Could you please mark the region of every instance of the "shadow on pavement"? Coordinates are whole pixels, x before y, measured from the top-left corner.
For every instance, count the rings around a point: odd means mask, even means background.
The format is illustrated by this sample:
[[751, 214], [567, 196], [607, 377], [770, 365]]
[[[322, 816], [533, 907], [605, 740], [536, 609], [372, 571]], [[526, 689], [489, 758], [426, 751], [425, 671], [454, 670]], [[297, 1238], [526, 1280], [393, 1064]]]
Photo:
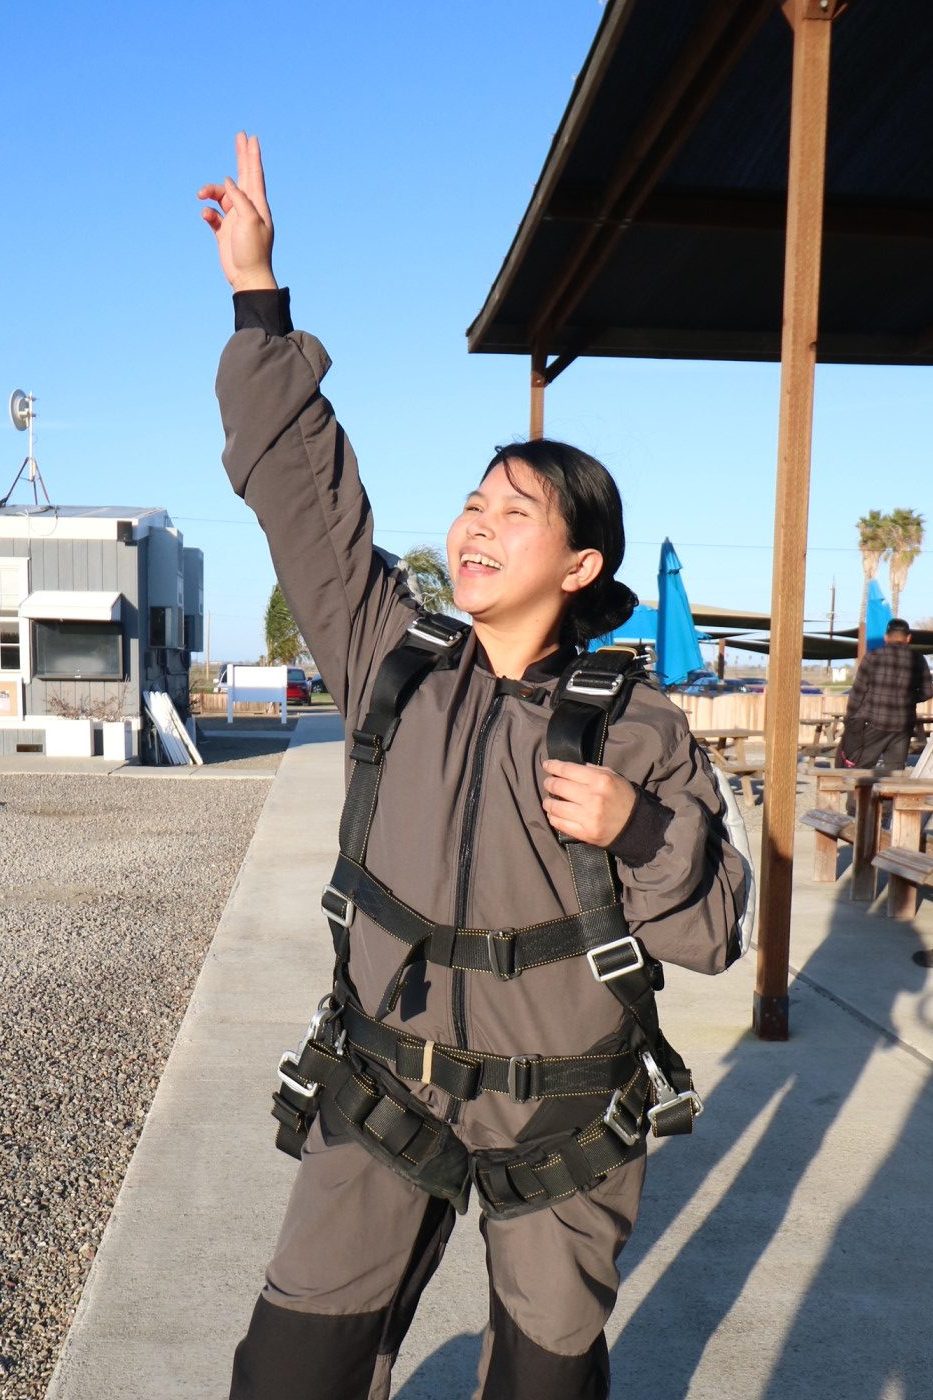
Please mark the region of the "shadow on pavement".
[[394, 1400], [437, 1400], [441, 1397], [463, 1400], [473, 1392], [477, 1382], [477, 1371], [482, 1341], [482, 1335], [464, 1333], [452, 1338], [423, 1361], [417, 1369], [394, 1395]]
[[[734, 1375], [725, 1392], [770, 1400], [836, 1395], [852, 1400], [919, 1400], [930, 1393], [928, 1304], [933, 1288], [930, 1239], [913, 1241], [910, 1211], [917, 1199], [918, 1161], [930, 1161], [930, 1114], [908, 1113], [898, 1138], [853, 1205], [827, 1226], [858, 1174], [859, 1143], [870, 1153], [874, 1139], [870, 1063], [878, 1053], [894, 1053], [890, 1035], [843, 1010], [818, 989], [834, 986], [834, 972], [846, 958], [864, 956], [870, 973], [871, 957], [895, 956], [899, 973], [898, 995], [921, 992], [927, 979], [905, 951], [906, 938], [885, 949], [885, 920], [852, 905], [841, 890], [827, 934], [791, 988], [791, 1042], [763, 1044], [749, 1032], [732, 1047], [729, 1071], [707, 1098], [708, 1115], [684, 1151], [675, 1139], [652, 1154], [639, 1226], [622, 1258], [621, 1305], [627, 1283], [688, 1206], [709, 1195], [710, 1206], [688, 1240], [661, 1268], [647, 1264], [653, 1281], [612, 1350], [613, 1395], [630, 1400], [677, 1400], [688, 1395], [705, 1350], [740, 1299], [753, 1271], [776, 1241], [795, 1269], [775, 1278], [774, 1265], [764, 1270], [741, 1314], [753, 1314], [761, 1359], [740, 1388]], [[929, 1065], [917, 1055], [914, 1104], [930, 1093]], [[758, 1140], [745, 1160], [724, 1160], [746, 1131]], [[817, 1177], [804, 1181], [834, 1130], [847, 1135], [830, 1145]], [[848, 1159], [853, 1117], [865, 1130]], [[829, 1165], [837, 1170], [823, 1197], [818, 1194]], [[842, 1126], [837, 1123], [852, 1093], [859, 1093]], [[927, 997], [920, 1014], [933, 1015], [933, 997]], [[914, 1229], [930, 1228], [926, 1209]], [[889, 1004], [878, 1019], [886, 1025], [892, 1012]], [[799, 1190], [805, 1212], [794, 1211]], [[706, 1373], [702, 1393], [711, 1395]]]

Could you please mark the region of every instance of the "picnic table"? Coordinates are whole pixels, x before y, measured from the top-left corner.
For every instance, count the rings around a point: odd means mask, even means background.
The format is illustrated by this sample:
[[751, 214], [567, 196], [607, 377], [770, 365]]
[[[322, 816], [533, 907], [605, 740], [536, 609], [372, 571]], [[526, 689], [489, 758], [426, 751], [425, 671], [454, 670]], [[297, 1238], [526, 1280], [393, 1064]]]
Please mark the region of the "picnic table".
[[813, 879], [819, 881], [834, 881], [836, 877], [836, 860], [839, 840], [850, 843], [853, 849], [852, 877], [849, 894], [853, 901], [869, 901], [873, 898], [875, 878], [872, 864], [881, 836], [881, 807], [877, 788], [888, 771], [876, 769], [833, 769], [817, 773], [817, 806], [803, 815], [802, 822], [815, 830], [814, 866]]
[[748, 740], [763, 738], [765, 731], [734, 728], [696, 729], [692, 731], [695, 738], [705, 749], [714, 764], [731, 777], [739, 777], [744, 798], [751, 804], [756, 799], [750, 782], [753, 777], [764, 778], [764, 763], [760, 760], [749, 760], [746, 745]]
[[887, 911], [891, 918], [910, 919], [916, 913], [918, 885], [930, 882], [931, 857], [923, 855], [924, 826], [933, 805], [933, 781], [902, 776], [881, 778], [875, 786], [879, 815], [881, 802], [891, 800], [891, 816], [890, 837], [883, 859], [880, 850], [875, 859], [876, 867], [887, 871], [889, 875]]
[[814, 730], [812, 740], [798, 743], [798, 757], [813, 758], [834, 752], [837, 746], [844, 716], [840, 714], [824, 714], [817, 718], [800, 718], [799, 723], [802, 728]]

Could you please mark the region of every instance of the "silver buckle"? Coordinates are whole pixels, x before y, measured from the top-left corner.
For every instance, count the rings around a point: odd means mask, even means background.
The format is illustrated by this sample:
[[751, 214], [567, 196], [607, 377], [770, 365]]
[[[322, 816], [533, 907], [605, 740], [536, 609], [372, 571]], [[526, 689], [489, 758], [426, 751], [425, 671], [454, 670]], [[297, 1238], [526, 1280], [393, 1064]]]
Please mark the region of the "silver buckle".
[[578, 695], [586, 697], [598, 697], [613, 698], [619, 693], [625, 680], [625, 673], [616, 674], [609, 683], [592, 683], [588, 685], [577, 684], [578, 677], [589, 677], [594, 680], [592, 674], [581, 668], [573, 672], [564, 689], [564, 695]]
[[[619, 939], [608, 942], [586, 952], [586, 957], [594, 977], [597, 981], [603, 983], [639, 970], [644, 967], [644, 957], [636, 939], [631, 934]], [[628, 944], [634, 953], [636, 960], [631, 966], [621, 967], [602, 974], [599, 970], [597, 960], [598, 955], [620, 947]]]
[[[340, 1008], [332, 995], [327, 993], [321, 1000], [311, 1017], [306, 1031], [296, 1051], [285, 1050], [280, 1058], [277, 1074], [280, 1081], [298, 1095], [310, 1101], [320, 1091], [320, 1083], [312, 1081], [307, 1087], [289, 1074], [287, 1066], [297, 1070], [301, 1056], [307, 1043], [323, 1040], [325, 1028], [340, 1015]], [[342, 1029], [334, 1042], [334, 1050], [337, 1055], [342, 1055], [346, 1039], [346, 1030]]]
[[425, 629], [418, 621], [410, 625], [406, 630], [408, 634], [423, 640], [444, 650], [450, 649], [460, 641], [464, 629], [447, 636], [439, 636]]
[[285, 1051], [281, 1057], [277, 1071], [277, 1076], [282, 1085], [287, 1087], [296, 1095], [310, 1102], [320, 1092], [320, 1083], [313, 1081], [306, 1085], [289, 1074], [285, 1066], [292, 1067], [297, 1070], [299, 1057], [295, 1052]]
[[[323, 888], [321, 896], [321, 907], [326, 917], [344, 928], [349, 928], [352, 923], [355, 912], [355, 903], [332, 884], [326, 884]], [[323, 900], [329, 893], [345, 903], [345, 911], [342, 917], [334, 913], [324, 906]]]
[[615, 1115], [624, 1091], [620, 1088], [614, 1092], [606, 1111], [603, 1116], [603, 1121], [623, 1142], [627, 1146], [633, 1146], [640, 1140], [641, 1134], [638, 1130], [631, 1132], [623, 1127]]
[[647, 1109], [647, 1118], [654, 1130], [657, 1115], [678, 1104], [690, 1101], [693, 1117], [698, 1117], [702, 1114], [704, 1107], [702, 1100], [696, 1091], [692, 1089], [677, 1093], [667, 1079], [649, 1050], [645, 1049], [640, 1052], [640, 1058], [648, 1075], [657, 1102]]

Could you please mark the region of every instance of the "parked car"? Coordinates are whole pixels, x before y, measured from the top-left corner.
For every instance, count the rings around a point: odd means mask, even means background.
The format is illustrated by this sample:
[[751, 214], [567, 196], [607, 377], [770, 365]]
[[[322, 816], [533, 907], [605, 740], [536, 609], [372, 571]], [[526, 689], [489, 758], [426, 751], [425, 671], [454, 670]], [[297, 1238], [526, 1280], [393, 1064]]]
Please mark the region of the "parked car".
[[286, 696], [287, 702], [307, 704], [310, 702], [310, 690], [308, 680], [303, 669], [296, 667], [289, 667], [287, 673], [287, 691]]
[[220, 667], [217, 677], [214, 682], [213, 687], [214, 694], [221, 693], [225, 693], [227, 689], [227, 665], [225, 664]]

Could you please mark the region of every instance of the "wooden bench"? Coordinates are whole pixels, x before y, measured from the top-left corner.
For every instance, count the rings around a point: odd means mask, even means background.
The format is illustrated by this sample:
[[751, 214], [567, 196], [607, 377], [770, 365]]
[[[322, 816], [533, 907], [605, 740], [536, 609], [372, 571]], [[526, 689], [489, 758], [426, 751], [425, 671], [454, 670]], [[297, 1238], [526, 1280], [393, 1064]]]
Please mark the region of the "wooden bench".
[[921, 887], [933, 885], [933, 855], [903, 847], [890, 846], [887, 850], [878, 853], [873, 859], [874, 867], [887, 873], [889, 877], [887, 896], [887, 912], [889, 917], [902, 920], [912, 919], [916, 913], [918, 892]]
[[836, 880], [837, 855], [838, 843], [842, 841], [849, 844], [854, 844], [856, 829], [855, 819], [846, 813], [827, 808], [815, 808], [807, 811], [801, 818], [802, 824], [810, 827], [816, 831], [813, 879], [817, 881], [830, 882]]
[[[871, 862], [880, 841], [880, 810], [874, 790], [879, 770], [833, 770], [820, 771], [817, 776], [817, 799], [823, 798], [827, 804], [811, 809], [802, 816], [801, 823], [816, 830], [813, 877], [815, 881], [832, 882], [837, 878], [837, 854], [840, 841], [853, 845], [852, 876], [849, 893], [852, 900], [869, 901], [873, 898], [875, 877]], [[846, 800], [854, 798], [855, 810], [854, 816], [845, 810]]]

